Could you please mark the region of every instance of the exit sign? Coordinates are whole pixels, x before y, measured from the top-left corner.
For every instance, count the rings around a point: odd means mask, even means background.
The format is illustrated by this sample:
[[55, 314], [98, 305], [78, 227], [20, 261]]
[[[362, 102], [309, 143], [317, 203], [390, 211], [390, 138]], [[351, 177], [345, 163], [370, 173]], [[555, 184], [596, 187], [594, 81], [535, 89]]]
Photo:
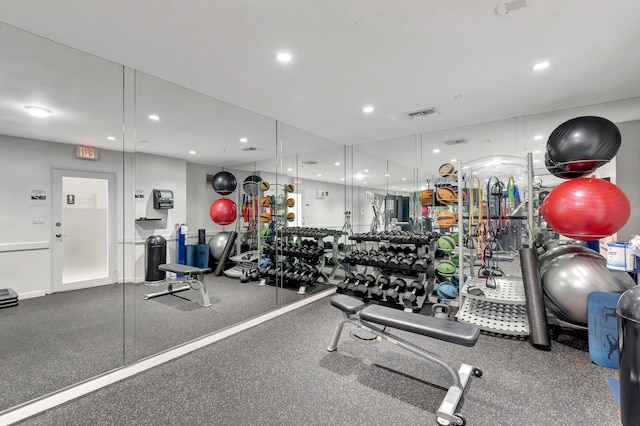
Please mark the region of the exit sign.
[[97, 148], [85, 146], [77, 146], [76, 149], [76, 156], [78, 159], [97, 160], [99, 159], [99, 152]]

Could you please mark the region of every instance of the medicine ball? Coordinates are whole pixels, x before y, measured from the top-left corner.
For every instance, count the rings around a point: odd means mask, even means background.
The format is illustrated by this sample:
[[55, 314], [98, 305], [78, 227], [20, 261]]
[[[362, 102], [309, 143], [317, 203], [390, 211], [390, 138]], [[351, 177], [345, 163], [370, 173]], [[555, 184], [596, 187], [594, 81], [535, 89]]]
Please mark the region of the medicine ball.
[[288, 198], [286, 202], [287, 206], [290, 207], [294, 207], [295, 205], [295, 199], [293, 198]]
[[440, 176], [445, 177], [450, 177], [454, 175], [456, 171], [454, 165], [450, 163], [444, 163], [446, 164], [441, 165], [439, 169], [439, 172]]
[[445, 281], [439, 284], [436, 293], [438, 297], [442, 300], [452, 300], [456, 298], [458, 294], [458, 290], [455, 285], [450, 282]]
[[260, 230], [259, 235], [262, 237], [267, 237], [271, 236], [271, 230], [268, 228], [264, 228]]
[[221, 195], [227, 195], [231, 193], [236, 189], [237, 185], [237, 181], [234, 175], [230, 173], [225, 171], [221, 171], [214, 175], [212, 185], [215, 192]]
[[445, 229], [447, 229], [451, 227], [457, 220], [457, 214], [450, 212], [443, 212], [437, 215], [436, 221], [439, 227]]
[[270, 198], [266, 196], [265, 197], [261, 197], [259, 201], [259, 204], [265, 207], [269, 207], [271, 203]]
[[286, 217], [287, 221], [292, 222], [295, 220], [295, 214], [291, 212], [289, 213], [287, 213]]
[[244, 192], [248, 194], [257, 194], [259, 190], [259, 183], [262, 182], [262, 178], [260, 176], [254, 175], [250, 175], [244, 180], [243, 187]]
[[449, 204], [455, 201], [457, 197], [456, 192], [452, 188], [448, 187], [441, 187], [436, 192], [436, 200], [442, 204]]
[[439, 238], [437, 244], [438, 242], [438, 248], [444, 252], [449, 253], [455, 249], [456, 245], [455, 241], [453, 237], [449, 235], [444, 235]]
[[237, 207], [235, 202], [227, 198], [220, 198], [211, 204], [209, 213], [211, 218], [214, 223], [221, 225], [227, 225], [232, 223], [236, 220], [237, 216]]
[[455, 274], [457, 270], [457, 268], [454, 263], [448, 260], [443, 260], [438, 263], [438, 264], [436, 268], [437, 273], [440, 273], [441, 275], [449, 277]]
[[286, 184], [284, 187], [285, 191], [289, 193], [292, 193], [294, 190], [294, 185], [292, 184]]
[[550, 161], [557, 167], [570, 172], [586, 172], [590, 173], [611, 160], [617, 153], [621, 145], [621, 134], [617, 126], [612, 122], [602, 117], [590, 116], [584, 116], [571, 119], [563, 123], [554, 130], [547, 141], [547, 153]]
[[267, 181], [261, 181], [259, 185], [260, 190], [264, 191], [268, 191], [270, 188], [270, 183]]
[[265, 223], [267, 223], [271, 221], [271, 214], [268, 212], [264, 212], [260, 214], [259, 218], [260, 222]]

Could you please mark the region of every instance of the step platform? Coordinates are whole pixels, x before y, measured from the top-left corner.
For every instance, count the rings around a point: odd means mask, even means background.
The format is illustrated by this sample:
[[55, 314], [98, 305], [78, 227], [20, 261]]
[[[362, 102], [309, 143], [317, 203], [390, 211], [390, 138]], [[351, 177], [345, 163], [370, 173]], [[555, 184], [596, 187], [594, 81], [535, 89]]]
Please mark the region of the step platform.
[[0, 289], [0, 309], [19, 305], [18, 304], [18, 294], [14, 290], [9, 288]]

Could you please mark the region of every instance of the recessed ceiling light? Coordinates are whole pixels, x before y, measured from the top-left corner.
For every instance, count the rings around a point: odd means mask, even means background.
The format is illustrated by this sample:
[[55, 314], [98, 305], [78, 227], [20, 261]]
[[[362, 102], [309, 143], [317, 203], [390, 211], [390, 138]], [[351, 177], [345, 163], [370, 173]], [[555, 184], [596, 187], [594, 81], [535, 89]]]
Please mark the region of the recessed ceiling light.
[[46, 108], [34, 106], [25, 106], [24, 108], [33, 116], [40, 118], [43, 118], [48, 116], [52, 114], [54, 112], [53, 111]]
[[454, 159], [451, 159], [451, 162], [455, 162], [458, 160]]
[[109, 137], [108, 135], [107, 140], [114, 141], [116, 140], [116, 137], [110, 136]]
[[439, 153], [440, 151], [441, 150], [437, 148], [432, 151], [435, 153]]
[[149, 119], [155, 121], [157, 121], [161, 118], [157, 115], [153, 114], [148, 116]]
[[287, 63], [291, 61], [292, 60], [292, 56], [291, 53], [285, 52], [281, 52], [276, 55], [277, 60], [283, 63]]
[[406, 178], [404, 177], [400, 180], [406, 181]]
[[248, 141], [248, 139], [246, 138], [240, 138], [240, 142], [243, 143], [249, 142]]
[[321, 174], [317, 174], [318, 177], [321, 177], [323, 175]]
[[395, 186], [392, 186], [392, 189], [395, 189]]
[[365, 181], [363, 181], [363, 184], [367, 184], [367, 182]]
[[192, 150], [189, 150], [189, 154], [194, 155], [196, 154], [196, 151]]
[[541, 162], [539, 161], [541, 160], [535, 160], [532, 162], [537, 163]]
[[367, 173], [369, 172], [369, 169], [364, 169], [364, 172]]
[[549, 67], [552, 64], [548, 61], [542, 61], [544, 62], [540, 62], [533, 65], [532, 68], [533, 71], [540, 71], [545, 69]]
[[287, 171], [292, 171], [293, 169], [292, 168], [288, 168]]
[[346, 179], [343, 177], [339, 179], [342, 181], [343, 181]]
[[383, 175], [386, 177], [387, 177], [391, 176], [388, 174]]
[[538, 150], [536, 150], [532, 152], [534, 153], [532, 154], [538, 154], [542, 151]]
[[365, 106], [364, 106], [362, 110], [363, 112], [369, 114], [367, 113], [372, 113], [374, 111], [374, 107], [369, 105]]
[[463, 169], [467, 169], [470, 167], [468, 166], [463, 166]]
[[543, 139], [543, 135], [536, 135], [532, 138], [535, 140], [541, 140]]
[[334, 164], [335, 166], [339, 166], [340, 164], [340, 162], [335, 162]]

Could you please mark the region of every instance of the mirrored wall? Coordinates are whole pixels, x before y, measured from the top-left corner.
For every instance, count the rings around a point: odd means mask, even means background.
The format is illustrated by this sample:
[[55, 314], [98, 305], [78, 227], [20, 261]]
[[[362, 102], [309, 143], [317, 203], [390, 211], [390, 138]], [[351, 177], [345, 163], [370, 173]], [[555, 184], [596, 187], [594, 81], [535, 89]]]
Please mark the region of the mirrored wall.
[[126, 181], [123, 136], [123, 67], [5, 25], [0, 25], [0, 150], [1, 199], [0, 222], [4, 230], [0, 239], [0, 350], [3, 391], [0, 395], [0, 411], [74, 384], [122, 366], [124, 361], [124, 301], [123, 297], [124, 265], [124, 197]]
[[[610, 178], [629, 195], [635, 214], [619, 234], [624, 240], [640, 226], [636, 164], [640, 137], [640, 99], [635, 98], [353, 145], [330, 140], [159, 79], [6, 26], [0, 26], [0, 110], [0, 139], [3, 183], [0, 219], [5, 230], [0, 238], [0, 334], [3, 363], [0, 370], [6, 386], [0, 400], [2, 411], [335, 287], [347, 274], [367, 271], [345, 261], [355, 250], [371, 250], [349, 237], [372, 232], [419, 234], [452, 232], [459, 227], [438, 220], [441, 213], [461, 213], [468, 233], [468, 210], [459, 212], [456, 203], [439, 202], [436, 190], [444, 186], [461, 188], [468, 197], [494, 177], [519, 186], [521, 202], [526, 200], [526, 155], [532, 154], [536, 186], [549, 189], [563, 181], [544, 168], [545, 141], [558, 125], [577, 116], [598, 115], [619, 124], [624, 142], [617, 158], [595, 172], [597, 176]], [[527, 240], [522, 234], [508, 246], [517, 248]]]

